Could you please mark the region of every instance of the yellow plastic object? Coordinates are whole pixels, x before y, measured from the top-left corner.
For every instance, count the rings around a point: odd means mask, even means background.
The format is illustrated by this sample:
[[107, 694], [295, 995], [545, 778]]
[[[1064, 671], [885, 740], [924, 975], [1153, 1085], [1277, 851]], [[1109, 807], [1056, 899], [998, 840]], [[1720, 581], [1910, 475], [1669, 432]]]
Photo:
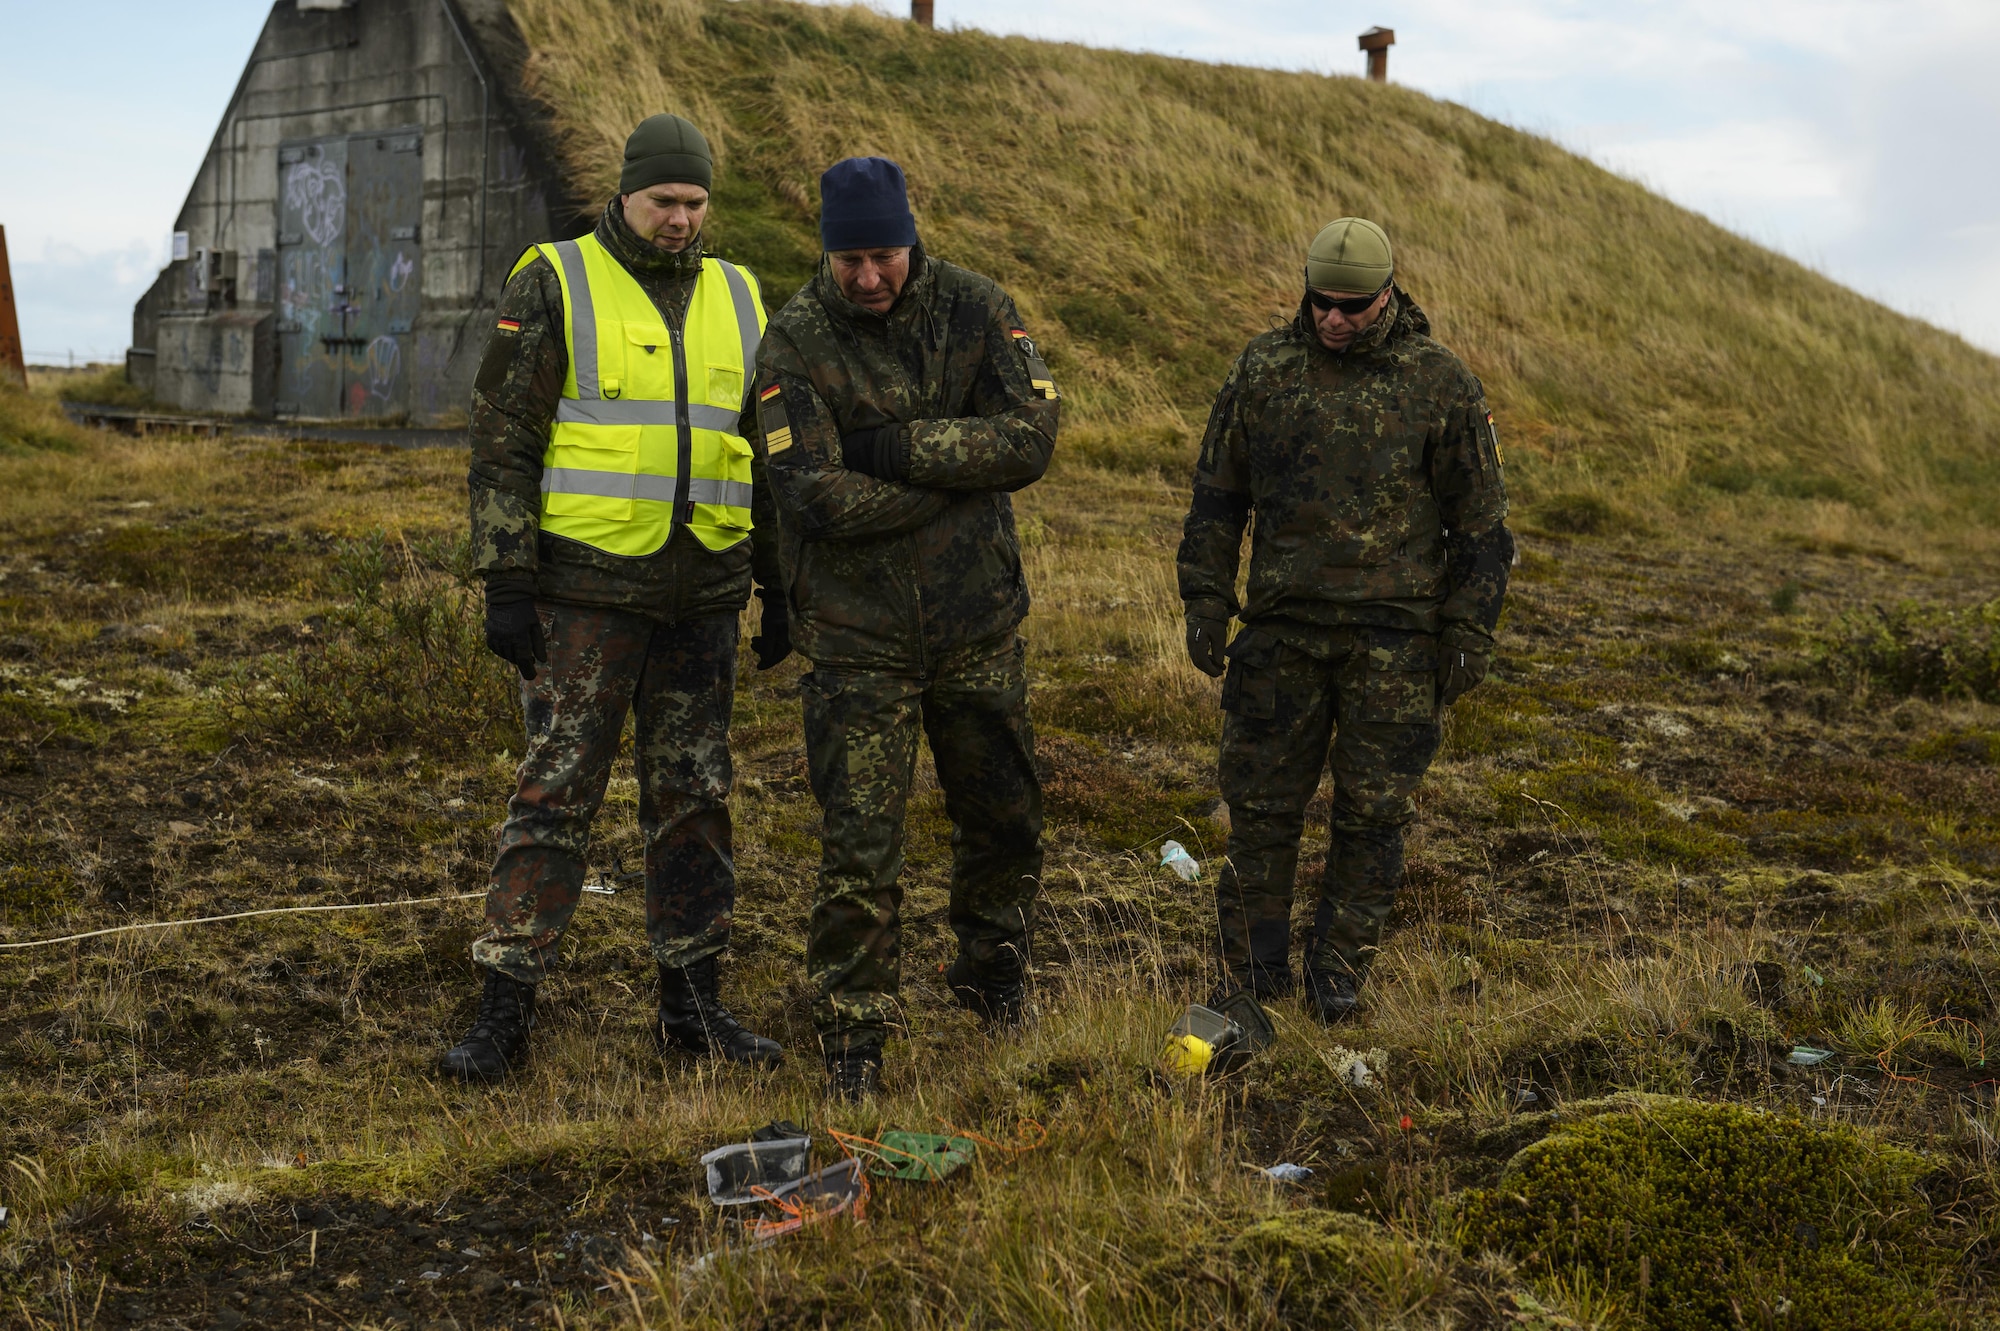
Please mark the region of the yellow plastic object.
[[1163, 1055], [1163, 1062], [1168, 1071], [1182, 1075], [1193, 1076], [1203, 1073], [1214, 1059], [1215, 1049], [1211, 1043], [1196, 1036], [1189, 1034], [1170, 1037]]
[[1241, 1066], [1251, 1052], [1244, 1028], [1230, 1017], [1200, 1004], [1193, 1004], [1169, 1032], [1162, 1060], [1170, 1071], [1187, 1075], [1224, 1076]]

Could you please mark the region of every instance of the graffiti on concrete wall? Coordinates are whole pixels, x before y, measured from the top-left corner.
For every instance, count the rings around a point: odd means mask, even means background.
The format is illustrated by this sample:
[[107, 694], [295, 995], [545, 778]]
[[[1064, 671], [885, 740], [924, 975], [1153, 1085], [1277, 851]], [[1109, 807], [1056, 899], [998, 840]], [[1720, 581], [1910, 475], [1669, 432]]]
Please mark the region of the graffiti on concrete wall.
[[341, 233], [346, 211], [346, 183], [343, 177], [343, 164], [322, 157], [294, 163], [286, 170], [283, 205], [288, 214], [296, 217], [305, 234], [318, 246], [329, 246]]

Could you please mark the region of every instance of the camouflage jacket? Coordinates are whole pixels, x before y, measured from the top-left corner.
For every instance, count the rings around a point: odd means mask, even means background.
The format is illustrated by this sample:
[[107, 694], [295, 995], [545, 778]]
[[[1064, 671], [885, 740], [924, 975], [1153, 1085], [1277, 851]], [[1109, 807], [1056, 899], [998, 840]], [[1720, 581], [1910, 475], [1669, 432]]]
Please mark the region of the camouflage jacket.
[[[1026, 615], [1029, 605], [1009, 494], [1041, 478], [1053, 453], [1060, 407], [1047, 370], [1004, 290], [983, 276], [924, 255], [919, 246], [905, 290], [886, 316], [870, 312], [843, 297], [827, 266], [773, 318], [759, 353], [760, 451], [766, 458], [797, 649], [818, 666], [920, 673], [944, 654], [1009, 631]], [[842, 467], [841, 435], [898, 422], [899, 481], [882, 480]]]
[[[741, 609], [749, 597], [753, 563], [765, 585], [777, 584], [775, 549], [765, 525], [770, 503], [760, 463], [753, 470], [753, 537], [722, 553], [710, 552], [678, 522], [660, 551], [638, 558], [615, 556], [582, 543], [541, 533], [539, 521], [543, 464], [568, 364], [562, 291], [553, 265], [539, 254], [510, 279], [500, 300], [498, 329], [490, 336], [477, 374], [471, 415], [470, 510], [475, 566], [486, 575], [532, 574], [538, 595], [549, 600], [620, 607], [667, 621]], [[614, 196], [600, 219], [594, 234], [649, 294], [671, 327], [681, 327], [701, 265], [701, 239], [679, 254], [660, 251], [631, 233]], [[755, 432], [755, 414], [747, 405], [740, 426], [747, 437]]]
[[[1327, 627], [1358, 624], [1432, 631], [1456, 621], [1490, 632], [1499, 615], [1513, 549], [1496, 440], [1480, 383], [1454, 354], [1428, 336], [1429, 323], [1415, 303], [1397, 289], [1378, 322], [1339, 355], [1320, 345], [1305, 307], [1290, 325], [1254, 338], [1233, 367], [1213, 405], [1194, 476], [1193, 495], [1178, 556], [1179, 587], [1188, 615], [1224, 620], [1237, 613], [1305, 646]], [[1236, 586], [1243, 530], [1254, 510], [1247, 603], [1238, 606]]]

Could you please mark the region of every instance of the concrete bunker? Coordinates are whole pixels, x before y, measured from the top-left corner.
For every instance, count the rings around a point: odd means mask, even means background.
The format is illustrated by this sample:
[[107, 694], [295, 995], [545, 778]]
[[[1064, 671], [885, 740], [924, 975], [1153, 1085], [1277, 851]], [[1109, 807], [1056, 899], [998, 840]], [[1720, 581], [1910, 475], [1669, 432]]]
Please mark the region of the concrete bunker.
[[593, 218], [560, 177], [549, 117], [521, 86], [527, 48], [502, 0], [276, 0], [176, 220], [172, 260], [135, 307], [127, 376], [159, 401], [192, 411], [313, 419], [375, 419], [445, 425], [463, 417], [491, 315], [511, 264], [528, 244], [582, 233]]

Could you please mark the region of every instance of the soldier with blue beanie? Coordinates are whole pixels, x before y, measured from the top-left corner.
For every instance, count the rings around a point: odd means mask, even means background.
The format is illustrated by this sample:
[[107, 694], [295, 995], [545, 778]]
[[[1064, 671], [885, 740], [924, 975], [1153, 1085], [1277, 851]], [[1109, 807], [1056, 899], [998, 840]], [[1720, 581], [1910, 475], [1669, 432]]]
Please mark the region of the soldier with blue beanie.
[[954, 831], [949, 918], [958, 948], [942, 978], [956, 1000], [995, 1029], [1016, 1025], [1024, 1014], [1031, 909], [1042, 869], [1042, 815], [1019, 626], [1029, 606], [1009, 495], [1042, 477], [1054, 448], [1060, 405], [1051, 374], [1008, 296], [994, 281], [925, 253], [899, 165], [879, 156], [839, 161], [821, 176], [823, 262], [816, 277], [773, 318], [758, 355], [759, 436], [776, 512], [792, 643], [814, 666], [801, 684], [811, 781], [824, 815], [819, 890], [808, 928], [807, 965], [832, 1096], [854, 1100], [875, 1091], [886, 1039], [897, 1023], [903, 825], [921, 732], [930, 746]]

